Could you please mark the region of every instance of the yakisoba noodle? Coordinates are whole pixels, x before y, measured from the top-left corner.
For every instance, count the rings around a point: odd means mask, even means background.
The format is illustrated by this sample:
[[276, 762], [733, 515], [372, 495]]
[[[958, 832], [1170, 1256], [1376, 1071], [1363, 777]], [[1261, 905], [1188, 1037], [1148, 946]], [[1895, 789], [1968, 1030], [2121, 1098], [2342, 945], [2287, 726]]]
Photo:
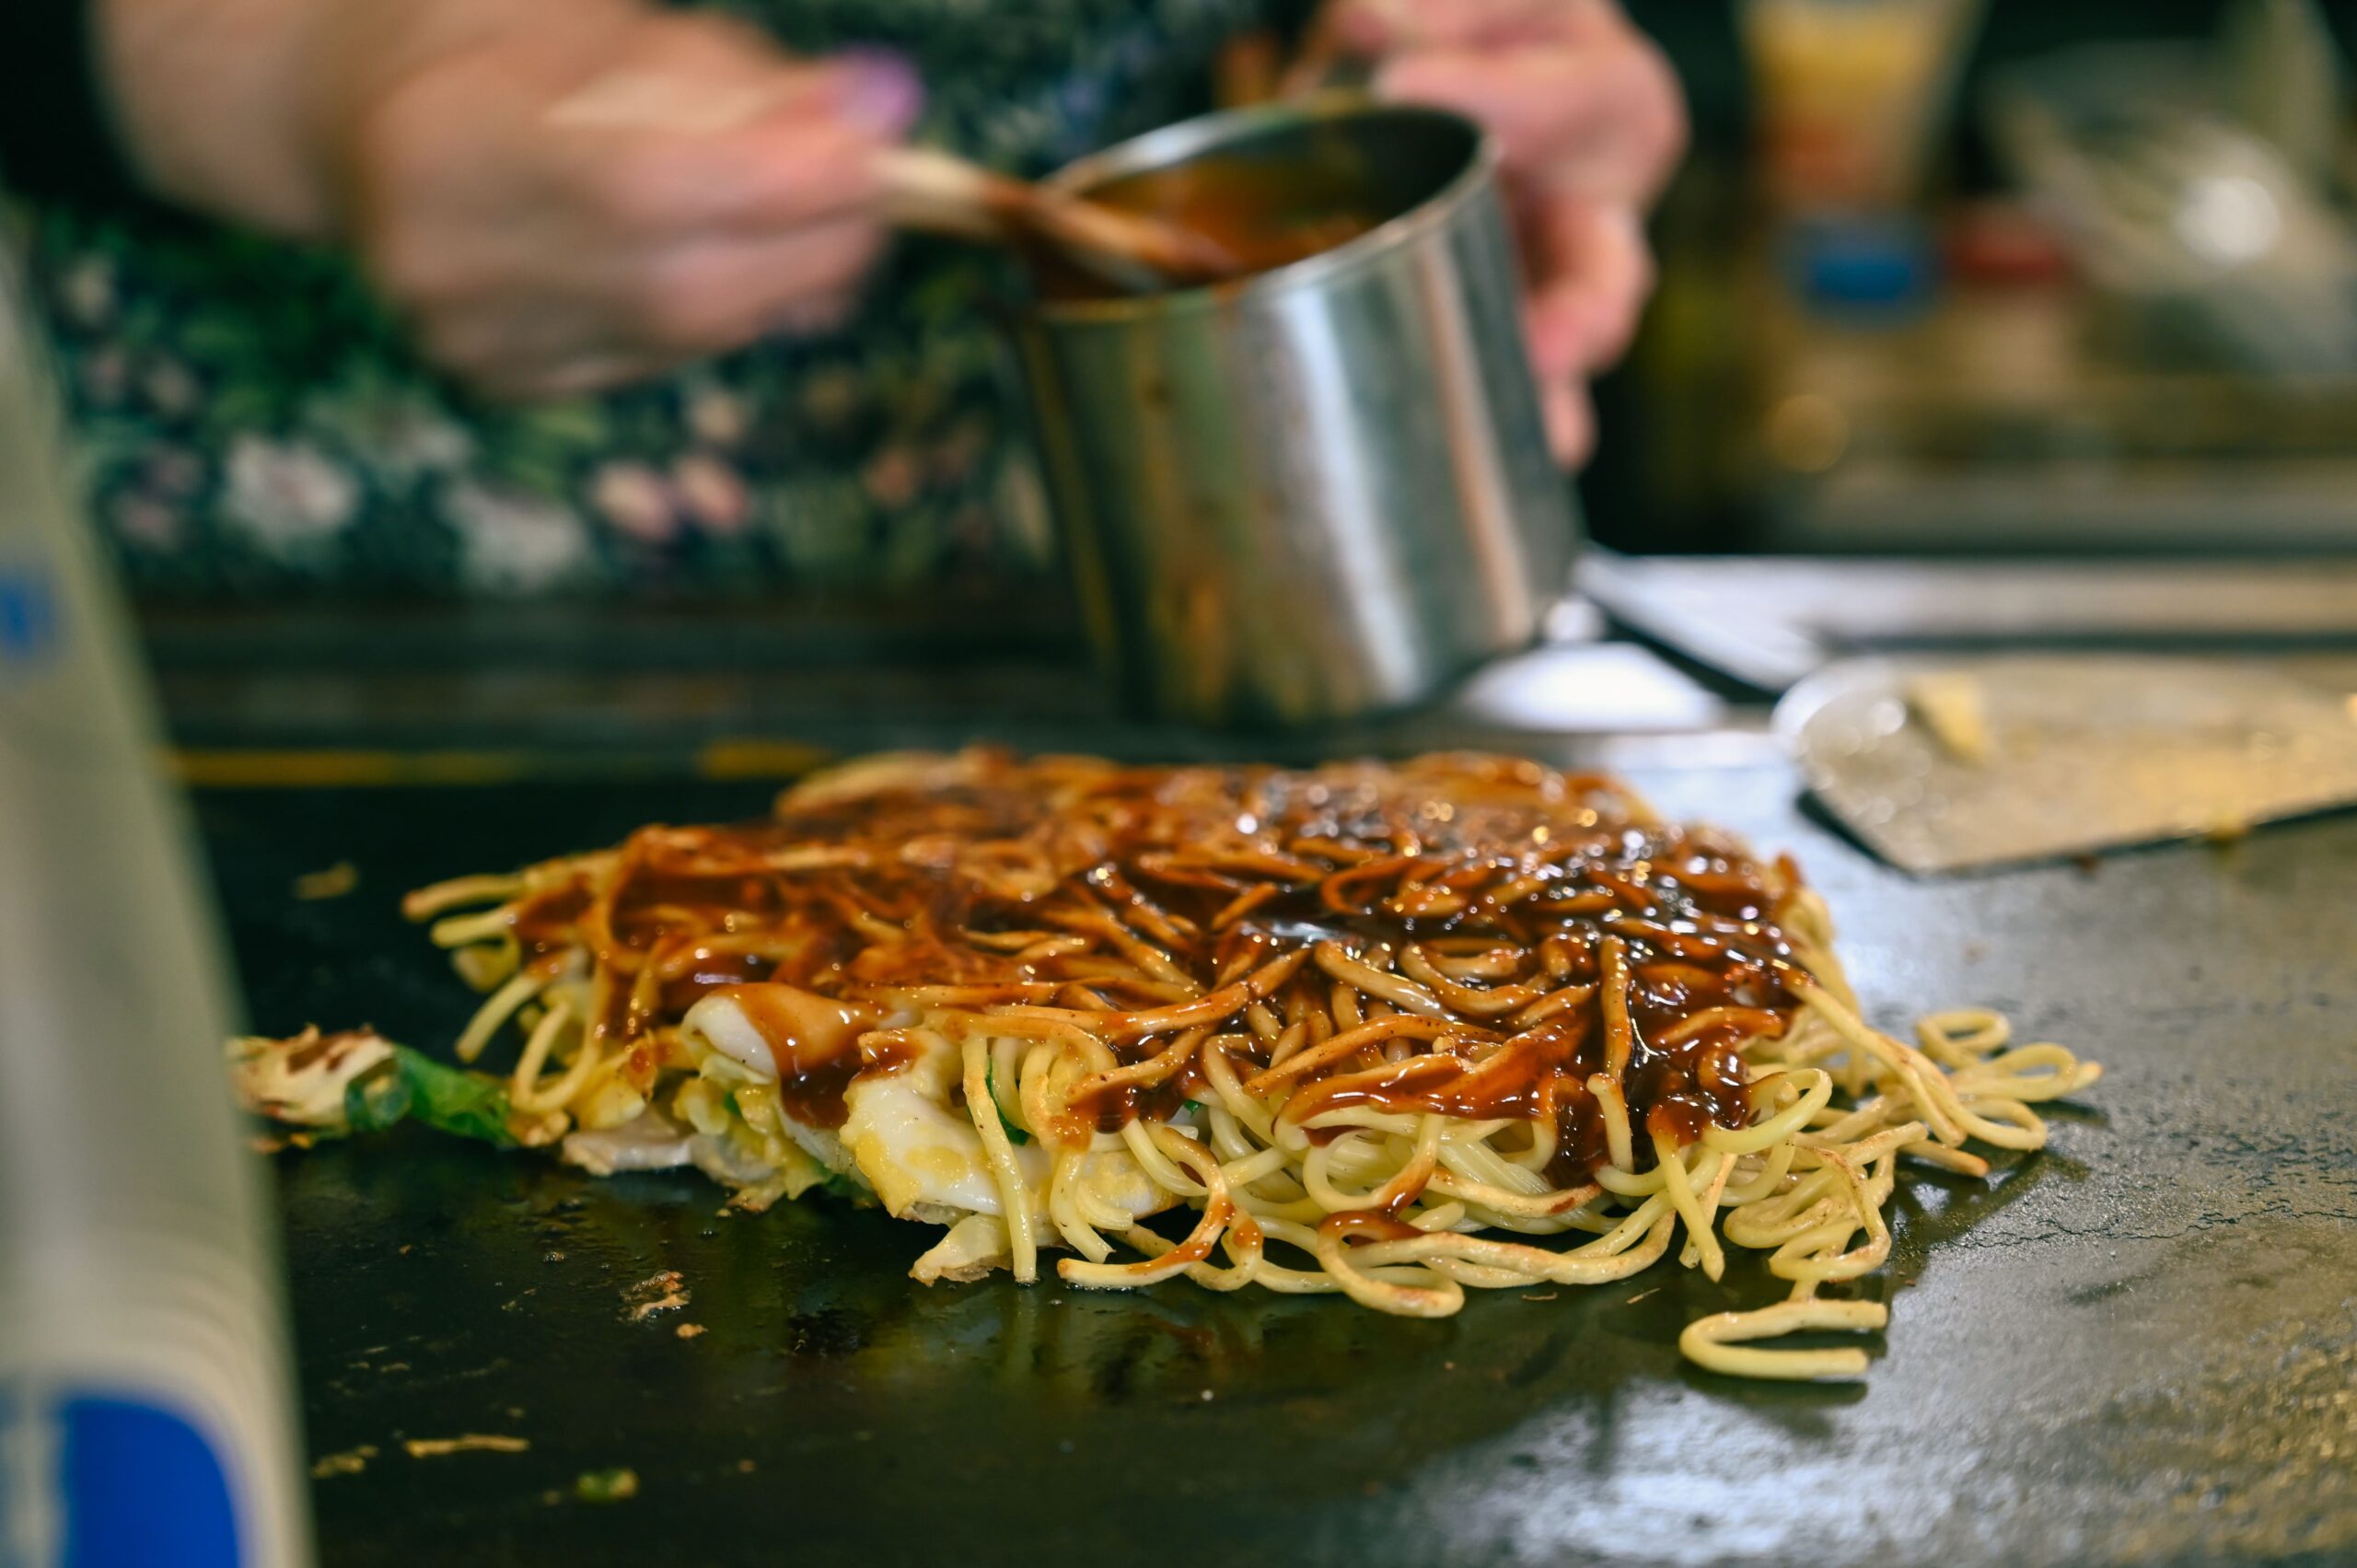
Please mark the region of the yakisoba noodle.
[[[1968, 1145], [2036, 1149], [2047, 1133], [2032, 1105], [2089, 1086], [2100, 1072], [2055, 1044], [2012, 1047], [2004, 1019], [1981, 1009], [1923, 1017], [1910, 1044], [1867, 1026], [1833, 952], [1828, 912], [1788, 860], [1765, 865], [1724, 833], [1663, 822], [1617, 782], [1478, 755], [1318, 768], [1144, 768], [979, 752], [869, 760], [787, 792], [771, 821], [742, 828], [645, 828], [615, 850], [426, 889], [409, 902], [488, 1000], [457, 1044], [469, 1062], [511, 1028], [524, 1041], [507, 1080], [508, 1133], [598, 1169], [694, 1160], [756, 1207], [829, 1178], [950, 1231], [915, 1266], [919, 1279], [1053, 1272], [1076, 1286], [1125, 1289], [1185, 1277], [1212, 1289], [1340, 1294], [1382, 1311], [1438, 1318], [1459, 1310], [1468, 1290], [1616, 1282], [1669, 1258], [1719, 1278], [1729, 1246], [1764, 1251], [1789, 1300], [1689, 1324], [1680, 1348], [1702, 1366], [1744, 1376], [1813, 1377], [1862, 1372], [1864, 1352], [1763, 1344], [1794, 1330], [1881, 1328], [1882, 1305], [1818, 1295], [1881, 1266], [1892, 1244], [1885, 1215], [1902, 1158], [1978, 1177], [1989, 1167]], [[280, 1080], [249, 1096], [298, 1120], [302, 1071], [350, 1079], [352, 1036], [249, 1048]]]

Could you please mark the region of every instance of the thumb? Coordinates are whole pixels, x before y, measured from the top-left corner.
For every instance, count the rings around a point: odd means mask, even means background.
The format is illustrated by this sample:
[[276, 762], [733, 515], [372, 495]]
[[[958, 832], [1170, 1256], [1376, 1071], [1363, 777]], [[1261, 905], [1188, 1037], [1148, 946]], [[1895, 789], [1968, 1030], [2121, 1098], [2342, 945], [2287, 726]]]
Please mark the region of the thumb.
[[1496, 137], [1508, 169], [1603, 201], [1648, 202], [1674, 168], [1686, 135], [1681, 97], [1666, 64], [1648, 44], [1633, 40], [1599, 48], [1551, 46], [1497, 52], [1433, 50], [1404, 54], [1385, 66], [1376, 83], [1382, 97], [1448, 108], [1482, 124]]

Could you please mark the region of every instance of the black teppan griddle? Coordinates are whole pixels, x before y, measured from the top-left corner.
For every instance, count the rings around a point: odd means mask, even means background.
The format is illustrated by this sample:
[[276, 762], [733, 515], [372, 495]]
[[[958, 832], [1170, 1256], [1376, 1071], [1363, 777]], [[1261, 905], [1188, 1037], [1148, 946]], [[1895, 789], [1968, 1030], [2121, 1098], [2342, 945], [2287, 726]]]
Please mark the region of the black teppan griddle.
[[[1614, 1287], [1479, 1294], [1454, 1320], [1391, 1320], [1332, 1300], [1214, 1295], [1183, 1283], [1103, 1296], [1048, 1284], [920, 1287], [904, 1272], [933, 1232], [817, 1197], [757, 1216], [718, 1217], [722, 1194], [691, 1175], [594, 1181], [566, 1168], [410, 1132], [277, 1156], [308, 1444], [315, 1458], [374, 1447], [363, 1468], [317, 1481], [317, 1527], [326, 1563], [743, 1564], [1558, 1563], [1587, 1561], [2008, 1563], [2351, 1561], [2357, 1530], [2357, 817], [2272, 828], [2233, 848], [2176, 847], [2071, 866], [1927, 883], [1903, 879], [1806, 819], [1782, 770], [1699, 770], [1639, 777], [1660, 804], [1793, 850], [1832, 903], [1858, 989], [1886, 1027], [1922, 1005], [1987, 1001], [2110, 1068], [2039, 1156], [2004, 1159], [1990, 1186], [1917, 1174], [1901, 1187], [1895, 1261], [1875, 1282], [1893, 1317], [1863, 1383], [1744, 1385], [1682, 1365], [1673, 1341], [1693, 1315], [1771, 1300], [1779, 1288], [1747, 1254], [1720, 1286], [1670, 1266]], [[765, 787], [651, 784], [204, 794], [198, 802], [257, 1026], [372, 1023], [421, 1045], [448, 1040], [471, 1000], [394, 903], [411, 885], [608, 842], [637, 823], [758, 814]], [[690, 1305], [629, 1322], [624, 1290], [665, 1269], [682, 1275]], [[296, 902], [292, 877], [348, 858], [361, 880], [343, 900]], [[401, 1439], [517, 1435], [528, 1449], [411, 1458]], [[576, 1496], [578, 1476], [631, 1469], [637, 1494], [601, 1504]]]

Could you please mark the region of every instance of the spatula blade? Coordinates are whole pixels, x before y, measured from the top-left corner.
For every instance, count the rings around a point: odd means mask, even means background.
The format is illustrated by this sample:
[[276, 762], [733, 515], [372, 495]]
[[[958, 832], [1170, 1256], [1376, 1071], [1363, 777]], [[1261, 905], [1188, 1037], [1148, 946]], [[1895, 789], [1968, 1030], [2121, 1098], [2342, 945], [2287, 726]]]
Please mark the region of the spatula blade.
[[2154, 842], [2236, 833], [2259, 823], [2357, 802], [2357, 698], [2260, 664], [2195, 658], [2026, 655], [1965, 658], [1860, 659], [1833, 664], [1794, 689], [1777, 707], [1776, 725], [1792, 741], [1805, 779], [1817, 796], [1875, 852], [1910, 872], [1934, 873], [2056, 857]]

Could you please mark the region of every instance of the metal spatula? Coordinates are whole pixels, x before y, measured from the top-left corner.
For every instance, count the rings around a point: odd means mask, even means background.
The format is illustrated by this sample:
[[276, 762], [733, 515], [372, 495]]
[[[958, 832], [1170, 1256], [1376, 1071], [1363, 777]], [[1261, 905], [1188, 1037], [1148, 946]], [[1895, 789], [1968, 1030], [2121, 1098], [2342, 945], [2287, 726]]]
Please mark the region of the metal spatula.
[[2357, 697], [2258, 664], [2192, 658], [2028, 655], [1969, 658], [1874, 659], [1838, 662], [1795, 687], [1777, 707], [1776, 726], [1793, 741], [1805, 776], [1818, 797], [1879, 854], [1910, 872], [1940, 872], [2065, 855], [2160, 841], [2235, 834], [2263, 822], [2357, 802]]

